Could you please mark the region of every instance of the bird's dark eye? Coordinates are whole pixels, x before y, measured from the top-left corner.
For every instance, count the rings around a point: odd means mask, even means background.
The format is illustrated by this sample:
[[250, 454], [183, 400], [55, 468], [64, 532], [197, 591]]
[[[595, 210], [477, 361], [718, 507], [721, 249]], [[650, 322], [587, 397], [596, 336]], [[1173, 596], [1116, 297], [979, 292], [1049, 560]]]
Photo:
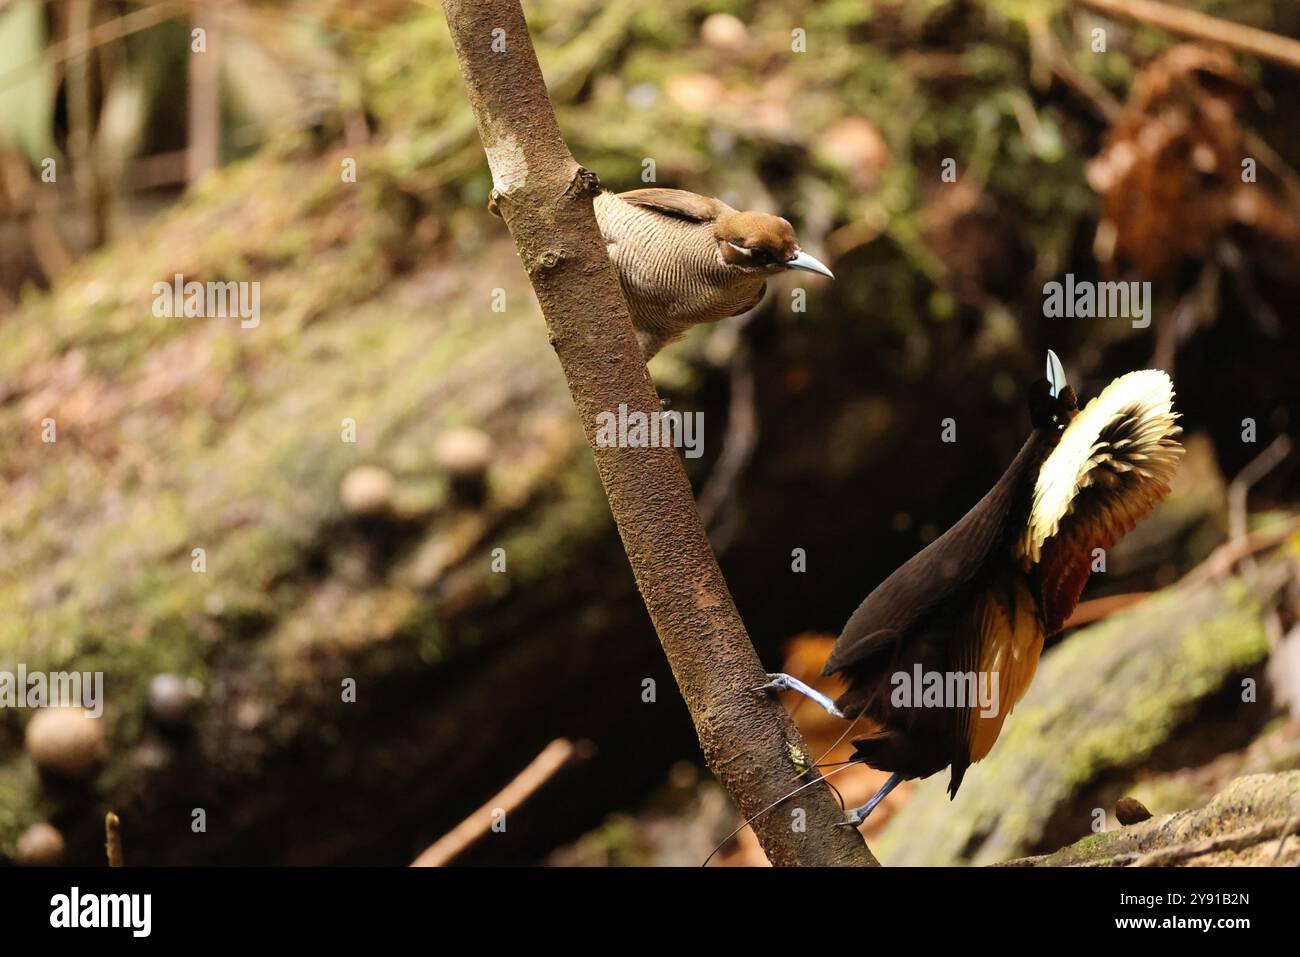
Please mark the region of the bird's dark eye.
[[744, 255], [749, 264], [759, 266], [769, 265], [776, 261], [775, 256], [770, 250], [757, 246], [749, 246], [729, 241], [728, 244], [731, 248]]
[[778, 254], [769, 248], [757, 245], [746, 245], [737, 242], [727, 241], [727, 245], [744, 257], [746, 264], [754, 266], [768, 266], [781, 262]]

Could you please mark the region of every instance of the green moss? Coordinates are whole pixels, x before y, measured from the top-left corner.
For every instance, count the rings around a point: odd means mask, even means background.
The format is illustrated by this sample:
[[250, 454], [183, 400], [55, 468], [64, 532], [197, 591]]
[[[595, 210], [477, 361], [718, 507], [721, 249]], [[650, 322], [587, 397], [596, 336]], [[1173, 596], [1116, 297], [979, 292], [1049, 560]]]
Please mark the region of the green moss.
[[[1235, 779], [1216, 795], [1204, 808], [1185, 811], [1093, 835], [1033, 862], [1040, 866], [1110, 865], [1130, 862], [1134, 857], [1167, 848], [1186, 847], [1265, 823], [1292, 820], [1300, 810], [1300, 770], [1285, 773], [1248, 775]], [[1263, 841], [1266, 855], [1263, 860], [1246, 849], [1235, 848], [1209, 851], [1195, 859], [1199, 865], [1232, 866], [1239, 864], [1272, 862], [1275, 846]]]
[[[0, 668], [21, 661], [33, 669], [104, 670], [108, 697], [106, 713], [114, 755], [121, 756], [142, 734], [147, 681], [160, 670], [208, 679], [213, 656], [241, 641], [291, 685], [312, 679], [299, 660], [317, 643], [354, 648], [411, 627], [421, 633], [420, 657], [441, 660], [437, 603], [410, 612], [410, 599], [381, 589], [355, 588], [340, 619], [310, 602], [324, 573], [304, 570], [330, 530], [348, 526], [336, 490], [349, 468], [377, 461], [427, 490], [420, 514], [432, 534], [456, 520], [429, 450], [450, 419], [477, 425], [509, 439], [496, 467], [510, 473], [539, 446], [526, 427], [538, 413], [569, 422], [569, 402], [557, 365], [538, 367], [533, 356], [547, 344], [521, 272], [505, 248], [483, 267], [488, 284], [468, 282], [432, 298], [421, 292], [420, 278], [400, 279], [387, 266], [400, 227], [379, 222], [395, 215], [384, 203], [315, 203], [309, 222], [300, 203], [269, 214], [294, 172], [270, 167], [264, 175], [230, 170], [228, 189], [204, 191], [99, 268], [117, 284], [96, 309], [74, 310], [64, 302], [81, 294], [88, 280], [77, 280], [11, 319], [15, 340], [31, 351], [49, 320], [88, 354], [79, 380], [111, 400], [117, 390], [142, 396], [85, 425], [60, 394], [32, 415], [21, 400], [0, 408], [4, 428], [32, 439], [0, 450], [0, 464], [11, 474], [38, 474], [42, 480], [0, 502], [0, 534], [19, 544], [0, 555], [0, 597], [11, 611], [0, 625]], [[214, 320], [156, 320], [147, 311], [152, 278], [180, 271], [211, 275], [255, 260], [264, 283], [262, 324], [251, 331]], [[591, 465], [576, 422], [560, 446], [585, 454], [588, 477], [553, 488], [555, 516], [511, 535], [523, 572], [600, 533], [590, 481]], [[12, 753], [1, 767], [0, 853], [10, 853], [20, 829], [37, 817], [35, 780], [26, 757]], [[202, 231], [214, 214], [209, 202], [221, 205], [222, 239], [204, 238], [197, 255], [175, 235]], [[97, 786], [111, 791], [131, 787], [132, 767], [116, 758]], [[488, 312], [488, 292], [505, 287], [512, 307], [505, 315]], [[40, 415], [58, 419], [59, 443], [39, 443]], [[308, 256], [309, 236], [340, 236], [322, 255]], [[244, 210], [260, 210], [268, 218], [241, 233]], [[192, 548], [206, 549], [207, 572], [192, 571]], [[356, 444], [340, 440], [345, 417], [357, 422]], [[439, 401], [451, 386], [460, 390], [459, 410]], [[544, 480], [535, 467], [517, 477], [524, 486]], [[489, 314], [495, 326], [490, 349], [480, 332]], [[581, 505], [563, 501], [562, 493], [581, 490]], [[352, 248], [343, 237], [369, 236]], [[346, 562], [349, 537], [336, 550]], [[33, 369], [46, 361], [25, 353]]]

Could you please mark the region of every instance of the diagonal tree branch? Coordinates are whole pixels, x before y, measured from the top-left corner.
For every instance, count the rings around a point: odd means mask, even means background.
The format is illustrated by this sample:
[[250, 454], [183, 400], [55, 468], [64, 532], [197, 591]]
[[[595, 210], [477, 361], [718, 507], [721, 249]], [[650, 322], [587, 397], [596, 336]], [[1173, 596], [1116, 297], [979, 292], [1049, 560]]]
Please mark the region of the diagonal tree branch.
[[[616, 411], [622, 403], [649, 416], [662, 408], [645, 366], [624, 300], [596, 224], [591, 199], [597, 179], [576, 163], [560, 133], [518, 0], [443, 0], [443, 6], [494, 181], [497, 203], [542, 306], [551, 341], [565, 373], [635, 578], [696, 728], [707, 763], [743, 813], [751, 817], [809, 778], [800, 778], [794, 761], [811, 757], [787, 713], [777, 700], [750, 692], [765, 676], [708, 542], [681, 462], [674, 448], [606, 448], [596, 443], [597, 414]], [[860, 837], [852, 828], [833, 827], [842, 817], [827, 788], [815, 787], [790, 800], [806, 814], [794, 818], [786, 807], [757, 818], [753, 828], [771, 862], [778, 865], [860, 865], [876, 863]]]
[[1207, 43], [1224, 44], [1244, 53], [1272, 61], [1295, 70], [1300, 70], [1300, 41], [1264, 30], [1215, 17], [1195, 10], [1153, 0], [1075, 0], [1078, 4], [1109, 17], [1130, 19], [1145, 23]]

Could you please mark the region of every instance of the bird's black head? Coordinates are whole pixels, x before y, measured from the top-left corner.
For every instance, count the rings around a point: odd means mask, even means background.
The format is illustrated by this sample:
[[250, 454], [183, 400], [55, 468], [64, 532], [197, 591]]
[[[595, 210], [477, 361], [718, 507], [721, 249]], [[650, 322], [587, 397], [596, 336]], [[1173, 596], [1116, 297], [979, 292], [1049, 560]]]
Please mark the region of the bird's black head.
[[1078, 400], [1074, 390], [1066, 381], [1063, 367], [1054, 352], [1048, 350], [1046, 377], [1031, 384], [1028, 391], [1028, 400], [1031, 422], [1036, 429], [1048, 429], [1058, 433], [1064, 429], [1078, 412]]

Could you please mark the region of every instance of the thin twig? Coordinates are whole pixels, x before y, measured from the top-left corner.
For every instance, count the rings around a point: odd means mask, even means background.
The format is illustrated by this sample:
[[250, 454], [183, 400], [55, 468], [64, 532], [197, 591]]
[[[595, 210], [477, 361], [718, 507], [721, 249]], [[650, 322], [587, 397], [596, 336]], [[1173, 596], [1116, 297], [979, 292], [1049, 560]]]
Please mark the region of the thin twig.
[[699, 513], [706, 527], [711, 526], [720, 509], [731, 497], [752, 455], [758, 437], [758, 419], [755, 404], [754, 378], [748, 345], [742, 340], [737, 343], [730, 370], [730, 395], [727, 426], [720, 455], [698, 498]]
[[109, 867], [120, 867], [124, 865], [124, 861], [119, 817], [110, 810], [106, 815], [105, 821], [107, 858]]
[[1087, 600], [1080, 603], [1062, 626], [1062, 630], [1092, 623], [1106, 618], [1147, 598], [1152, 593], [1144, 591], [1119, 594]]
[[411, 866], [420, 867], [443, 867], [462, 853], [488, 832], [499, 814], [510, 815], [560, 770], [574, 756], [575, 748], [567, 739], [555, 739], [504, 788], [484, 805], [420, 854]]
[[1287, 822], [1283, 829], [1274, 855], [1271, 860], [1271, 864], [1276, 865], [1280, 858], [1287, 840], [1291, 836], [1295, 824], [1300, 821], [1300, 816], [1292, 816]]
[[48, 45], [40, 56], [22, 63], [0, 74], [0, 89], [25, 78], [31, 71], [57, 66], [72, 56], [84, 56], [92, 49], [150, 28], [164, 21], [182, 16], [185, 9], [168, 0], [161, 1], [142, 8], [96, 26], [86, 35], [75, 35]]
[[1031, 52], [1042, 59], [1049, 69], [1067, 85], [1077, 92], [1098, 117], [1111, 125], [1118, 118], [1121, 108], [1120, 102], [1097, 80], [1075, 67], [1052, 31], [1046, 17], [1036, 16], [1028, 19], [1026, 24], [1031, 43]]
[[1139, 21], [1201, 41], [1225, 45], [1249, 54], [1278, 63], [1289, 68], [1300, 71], [1300, 41], [1192, 10], [1150, 0], [1075, 0], [1078, 4], [1106, 15]]
[[191, 185], [220, 164], [221, 142], [221, 92], [223, 23], [218, 4], [205, 0], [195, 3], [191, 21], [200, 24], [206, 32], [205, 55], [189, 57], [187, 77], [187, 135], [186, 180]]
[[1230, 540], [1235, 541], [1245, 538], [1247, 534], [1247, 497], [1251, 488], [1288, 457], [1291, 449], [1290, 437], [1282, 433], [1253, 460], [1246, 465], [1230, 484], [1228, 491]]
[[1178, 581], [1178, 587], [1190, 589], [1230, 573], [1237, 563], [1244, 559], [1275, 547], [1283, 543], [1300, 529], [1300, 516], [1276, 528], [1267, 528], [1228, 542], [1220, 546], [1207, 558]]

